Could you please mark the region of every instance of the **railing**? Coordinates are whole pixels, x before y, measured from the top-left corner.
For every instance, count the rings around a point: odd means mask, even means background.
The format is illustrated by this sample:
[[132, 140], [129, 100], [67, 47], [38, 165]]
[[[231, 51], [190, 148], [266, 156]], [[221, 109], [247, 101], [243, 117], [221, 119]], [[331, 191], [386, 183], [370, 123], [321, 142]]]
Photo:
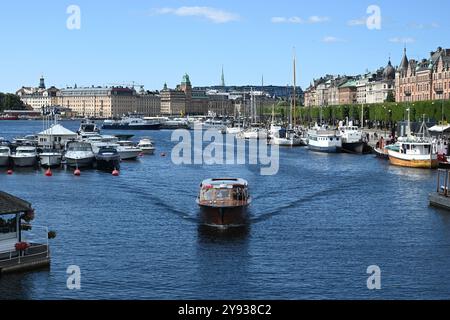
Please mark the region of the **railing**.
[[[442, 169], [438, 169], [437, 186], [437, 193], [442, 196], [448, 197], [449, 195], [449, 181], [450, 177], [449, 170]], [[441, 185], [442, 182], [441, 181], [445, 182], [444, 183], [444, 185]], [[443, 178], [445, 179], [440, 179]]]
[[0, 263], [11, 262], [17, 261], [18, 265], [22, 262], [21, 260], [25, 259], [29, 259], [33, 257], [44, 256], [48, 259], [50, 254], [49, 250], [48, 235], [48, 228], [43, 226], [39, 226], [33, 225], [31, 230], [27, 231], [22, 231], [22, 242], [26, 242], [31, 245], [25, 250], [21, 251], [13, 250], [0, 254]]

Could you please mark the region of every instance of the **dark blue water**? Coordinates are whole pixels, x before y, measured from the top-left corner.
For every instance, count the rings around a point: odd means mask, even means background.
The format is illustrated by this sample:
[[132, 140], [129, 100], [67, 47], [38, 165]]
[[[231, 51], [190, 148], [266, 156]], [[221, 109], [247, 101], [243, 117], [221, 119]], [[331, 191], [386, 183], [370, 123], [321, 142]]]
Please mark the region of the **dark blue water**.
[[[55, 170], [52, 178], [45, 177], [42, 171], [18, 170], [11, 176], [0, 173], [0, 189], [26, 199], [37, 209], [35, 224], [46, 225], [59, 234], [51, 243], [52, 261], [50, 270], [6, 276], [0, 279], [0, 298], [43, 299], [338, 299], [450, 299], [450, 214], [427, 207], [427, 194], [435, 189], [435, 172], [392, 167], [372, 156], [330, 155], [312, 153], [303, 148], [281, 150], [281, 166], [278, 175], [263, 177], [257, 166], [176, 166], [171, 163], [170, 152], [174, 144], [170, 141], [171, 131], [137, 132], [136, 137], [151, 135], [157, 145], [157, 155], [144, 157], [136, 162], [123, 162], [120, 178], [95, 171], [83, 171], [81, 177], [74, 177], [71, 171]], [[218, 176], [237, 176], [248, 180], [254, 200], [251, 209], [252, 221], [247, 228], [219, 230], [203, 227], [197, 218], [198, 210], [195, 201], [201, 179]], [[7, 138], [40, 131], [42, 123], [33, 121], [19, 122], [2, 121], [0, 125], [0, 135]], [[66, 288], [66, 270], [69, 265], [79, 265], [82, 273], [80, 291], [71, 291]], [[382, 270], [382, 290], [368, 291], [366, 268], [377, 264]], [[64, 126], [76, 131], [78, 122], [64, 122]], [[168, 157], [161, 157], [160, 152], [168, 152]]]

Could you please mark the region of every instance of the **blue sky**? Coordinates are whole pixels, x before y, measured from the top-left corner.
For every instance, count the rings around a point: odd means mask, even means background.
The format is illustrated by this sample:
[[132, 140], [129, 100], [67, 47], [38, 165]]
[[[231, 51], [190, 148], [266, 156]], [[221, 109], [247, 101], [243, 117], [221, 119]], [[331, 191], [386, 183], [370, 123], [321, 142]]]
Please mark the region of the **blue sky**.
[[[430, 3], [413, 0], [331, 1], [282, 0], [272, 1], [193, 1], [95, 0], [50, 0], [30, 1], [1, 1], [0, 6], [0, 91], [13, 92], [21, 86], [37, 85], [40, 75], [44, 73], [46, 84], [61, 87], [75, 84], [79, 86], [106, 85], [136, 82], [151, 90], [163, 88], [164, 81], [174, 88], [185, 72], [189, 73], [194, 86], [219, 84], [221, 68], [224, 64], [226, 84], [260, 84], [263, 73], [266, 84], [284, 85], [292, 83], [292, 48], [296, 47], [298, 83], [305, 88], [313, 78], [326, 74], [356, 74], [386, 65], [390, 54], [394, 65], [399, 65], [405, 41], [410, 58], [423, 58], [439, 46], [450, 47], [448, 14], [450, 5], [449, 0], [437, 0]], [[381, 30], [369, 30], [366, 25], [367, 9], [371, 5], [377, 5], [381, 10]], [[68, 5], [78, 5], [81, 10], [81, 29], [69, 30], [65, 24], [70, 15], [66, 13]]]

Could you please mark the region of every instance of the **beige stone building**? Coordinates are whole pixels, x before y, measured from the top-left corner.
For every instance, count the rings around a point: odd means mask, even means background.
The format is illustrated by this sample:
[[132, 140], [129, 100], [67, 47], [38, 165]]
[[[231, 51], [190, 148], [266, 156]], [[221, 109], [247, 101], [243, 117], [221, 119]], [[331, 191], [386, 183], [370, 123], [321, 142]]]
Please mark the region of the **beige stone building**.
[[59, 91], [57, 88], [53, 87], [46, 89], [45, 82], [43, 77], [41, 77], [39, 87], [23, 87], [16, 92], [16, 95], [19, 96], [22, 102], [36, 111], [40, 111], [44, 107], [50, 106], [54, 106], [58, 104], [58, 100], [57, 95]]
[[160, 114], [160, 97], [156, 94], [145, 92], [137, 93], [133, 88], [119, 87], [90, 87], [88, 88], [71, 88], [61, 89], [58, 95], [59, 105], [70, 109], [77, 113], [78, 116], [100, 118], [120, 117], [130, 113], [138, 113], [147, 116], [155, 116]]
[[181, 83], [174, 89], [169, 89], [166, 83], [160, 94], [161, 98], [161, 115], [172, 116], [199, 115], [208, 115], [208, 113], [214, 113], [217, 115], [229, 115], [234, 113], [234, 105], [233, 101], [229, 99], [228, 95], [207, 95], [205, 90], [193, 89], [190, 80], [189, 75], [185, 74]]

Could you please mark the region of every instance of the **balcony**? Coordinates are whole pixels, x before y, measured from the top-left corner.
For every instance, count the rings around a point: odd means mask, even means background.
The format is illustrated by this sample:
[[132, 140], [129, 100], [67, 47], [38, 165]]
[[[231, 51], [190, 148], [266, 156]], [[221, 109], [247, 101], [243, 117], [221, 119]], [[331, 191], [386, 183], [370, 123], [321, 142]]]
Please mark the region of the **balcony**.
[[433, 88], [435, 93], [439, 95], [442, 95], [444, 91], [443, 84], [438, 84], [433, 87], [435, 88]]

